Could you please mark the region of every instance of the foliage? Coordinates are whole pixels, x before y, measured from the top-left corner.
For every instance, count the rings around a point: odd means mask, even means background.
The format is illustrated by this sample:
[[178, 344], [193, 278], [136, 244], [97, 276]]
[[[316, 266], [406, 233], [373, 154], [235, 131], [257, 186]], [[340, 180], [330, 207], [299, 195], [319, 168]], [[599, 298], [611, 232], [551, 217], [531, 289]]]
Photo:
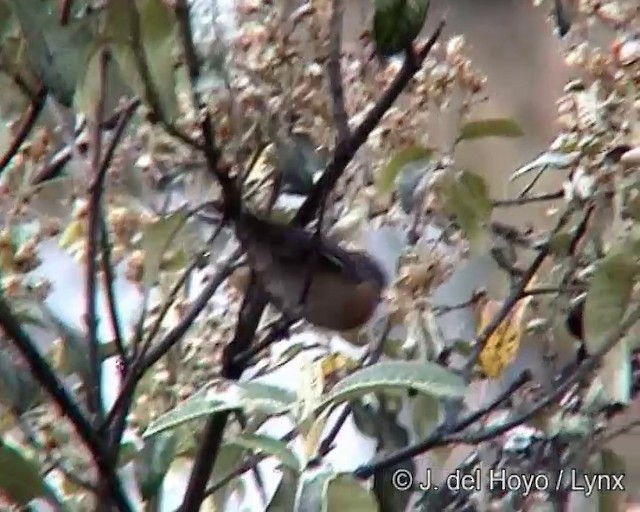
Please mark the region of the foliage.
[[[448, 35], [422, 0], [376, 0], [355, 51], [341, 51], [343, 2], [213, 2], [213, 13], [197, 0], [30, 1], [0, 0], [0, 151], [0, 327], [0, 506], [27, 508], [43, 501], [60, 510], [169, 510], [174, 508], [232, 510], [255, 493], [267, 511], [412, 510], [546, 510], [582, 506], [572, 473], [623, 473], [624, 461], [606, 443], [623, 431], [610, 427], [616, 413], [626, 410], [640, 388], [638, 329], [640, 126], [638, 122], [640, 61], [639, 14], [635, 1], [545, 2], [557, 33], [573, 40], [563, 48], [565, 62], [580, 78], [567, 84], [558, 104], [558, 132], [549, 147], [511, 173], [510, 184], [528, 181], [518, 197], [496, 200], [480, 169], [462, 167], [460, 152], [496, 138], [509, 145], [528, 130], [513, 118], [481, 115], [488, 80], [472, 63], [464, 35]], [[354, 332], [333, 333], [332, 344], [302, 320], [302, 334], [294, 334], [289, 314], [270, 307], [250, 275], [224, 213], [230, 197], [218, 191], [230, 175], [239, 178], [243, 208], [304, 227], [319, 217], [328, 239], [372, 253], [390, 277], [382, 302], [367, 325]], [[499, 470], [553, 482], [539, 493], [495, 487], [446, 489], [443, 476]], [[348, 470], [331, 462], [348, 426], [377, 445], [373, 457]], [[535, 225], [528, 231], [495, 220], [500, 209], [548, 201], [554, 227]], [[433, 120], [446, 112], [455, 114], [458, 130], [447, 140], [432, 136]], [[625, 494], [596, 490], [598, 511], [621, 510]], [[581, 23], [613, 28], [609, 47], [590, 41]], [[74, 285], [63, 282], [67, 263], [82, 275], [82, 304], [70, 298]], [[442, 476], [433, 489], [418, 488], [417, 471], [425, 466]], [[537, 192], [543, 173], [561, 177], [563, 189], [552, 193]], [[454, 444], [473, 447], [463, 462], [449, 460]], [[478, 405], [477, 384], [495, 384], [498, 390]], [[482, 285], [472, 284], [467, 269], [480, 264]], [[261, 482], [265, 472], [277, 481], [268, 497]], [[284, 436], [272, 428], [279, 421], [292, 427]], [[300, 278], [292, 264], [281, 280]]]

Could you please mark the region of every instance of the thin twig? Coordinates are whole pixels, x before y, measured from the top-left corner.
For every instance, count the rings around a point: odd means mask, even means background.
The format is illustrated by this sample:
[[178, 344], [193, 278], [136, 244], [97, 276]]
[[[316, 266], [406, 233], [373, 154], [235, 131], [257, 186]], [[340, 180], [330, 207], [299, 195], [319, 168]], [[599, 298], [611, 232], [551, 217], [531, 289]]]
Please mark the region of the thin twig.
[[47, 94], [45, 88], [41, 87], [31, 98], [31, 102], [20, 124], [18, 131], [5, 152], [0, 159], [0, 177], [3, 173], [9, 164], [17, 153], [24, 142], [31, 132], [45, 104]]
[[[118, 317], [114, 288], [115, 280], [110, 254], [110, 246], [108, 228], [103, 215], [101, 215], [101, 236], [100, 236], [102, 256], [103, 283], [108, 305], [108, 311], [112, 327], [117, 352], [121, 360], [122, 367], [122, 371], [127, 372], [129, 365], [129, 361], [124, 344], [124, 340]], [[124, 133], [125, 129], [135, 110], [136, 106], [132, 104], [128, 108], [122, 111], [113, 135], [107, 147], [101, 163], [98, 175], [103, 175], [103, 179], [112, 160], [115, 150], [121, 139]]]
[[101, 168], [100, 164], [102, 144], [102, 136], [100, 124], [104, 116], [104, 112], [106, 92], [106, 80], [109, 55], [107, 49], [102, 49], [100, 55], [100, 61], [98, 83], [99, 92], [92, 123], [92, 152], [91, 165], [93, 180], [89, 188], [89, 203], [87, 236], [86, 295], [86, 305], [85, 316], [89, 357], [89, 373], [91, 382], [86, 382], [87, 388], [88, 409], [94, 415], [94, 420], [98, 424], [102, 421], [104, 413], [101, 395], [101, 365], [100, 342], [98, 335], [97, 301], [98, 239], [101, 235], [102, 197], [107, 167]]
[[60, 0], [60, 9], [59, 22], [61, 26], [66, 26], [69, 22], [70, 17], [72, 9], [73, 0]]
[[50, 467], [43, 468], [42, 473], [45, 475], [53, 470], [58, 470], [72, 483], [82, 488], [91, 492], [96, 492], [97, 489], [95, 485], [76, 474], [70, 469], [66, 467], [65, 462], [60, 456], [56, 455], [42, 443], [37, 438], [37, 434], [22, 414], [19, 411], [15, 410], [12, 412], [21, 431], [30, 445], [37, 451], [42, 453], [44, 460], [44, 464]]
[[115, 504], [120, 511], [125, 512], [133, 510], [121, 486], [114, 469], [114, 465], [101, 439], [75, 401], [67, 391], [63, 382], [59, 380], [55, 373], [38, 351], [35, 343], [24, 331], [5, 300], [0, 297], [0, 324], [5, 334], [20, 353], [28, 365], [31, 374], [45, 391], [53, 398], [63, 415], [67, 417], [82, 440], [91, 453], [102, 478], [108, 487]]
[[[328, 453], [333, 447], [334, 442], [344, 424], [353, 410], [351, 404], [347, 404], [334, 423], [332, 428], [322, 441], [318, 450], [318, 455], [322, 457]], [[365, 366], [370, 366], [376, 364], [379, 360], [383, 353], [384, 345], [393, 324], [387, 318], [384, 328], [381, 333], [378, 340], [374, 344]]]
[[[640, 306], [631, 312], [606, 338], [601, 349], [596, 353], [581, 363], [573, 372], [569, 372], [562, 381], [558, 382], [552, 391], [538, 401], [529, 409], [508, 422], [470, 434], [461, 434], [460, 431], [479, 420], [477, 411], [450, 428], [443, 425], [435, 430], [428, 438], [421, 442], [398, 451], [376, 462], [361, 466], [353, 473], [360, 478], [368, 478], [380, 470], [397, 465], [407, 459], [415, 457], [436, 447], [455, 443], [476, 444], [489, 440], [501, 435], [522, 424], [562, 397], [565, 392], [576, 382], [597, 366], [600, 360], [640, 319]], [[485, 414], [496, 408], [485, 408]]]
[[238, 257], [238, 253], [234, 253], [212, 278], [192, 304], [180, 322], [169, 331], [158, 344], [150, 348], [148, 354], [137, 366], [133, 365], [123, 384], [119, 393], [101, 429], [108, 428], [113, 425], [115, 419], [125, 399], [133, 395], [136, 384], [145, 372], [161, 359], [184, 335], [199, 315], [207, 305], [209, 301], [219, 287], [233, 271], [235, 267], [231, 262], [235, 261]]
[[[521, 278], [518, 285], [510, 294], [504, 302], [499, 310], [475, 341], [473, 350], [464, 368], [464, 375], [467, 382], [471, 381], [471, 377], [479, 356], [489, 338], [504, 320], [515, 305], [522, 298], [527, 286], [549, 254], [551, 248], [550, 243], [546, 243], [541, 249]], [[567, 208], [551, 232], [549, 239], [561, 230], [569, 220], [573, 213], [573, 208]]]
[[194, 108], [198, 109], [201, 107], [201, 103], [197, 88], [200, 71], [197, 54], [194, 43], [190, 21], [189, 8], [186, 0], [176, 0], [174, 8], [181, 36], [184, 59], [188, 73], [192, 97]]
[[560, 190], [559, 191], [543, 194], [537, 196], [523, 197], [512, 199], [500, 200], [496, 200], [492, 201], [493, 207], [503, 207], [518, 206], [538, 202], [551, 201], [564, 198], [564, 191]]
[[326, 168], [310, 194], [296, 214], [294, 223], [300, 225], [306, 224], [312, 220], [321, 203], [326, 191], [331, 190], [355, 155], [358, 150], [366, 141], [369, 135], [405, 88], [407, 84], [420, 68], [423, 62], [439, 38], [446, 22], [441, 21], [433, 34], [419, 52], [411, 58], [406, 58], [402, 66], [391, 83], [374, 106], [367, 114], [362, 122], [356, 128], [349, 137], [337, 145], [332, 159]]
[[[221, 445], [229, 414], [228, 412], [211, 415], [207, 421], [195, 461], [192, 469], [184, 499], [180, 508], [180, 512], [187, 512], [199, 509], [202, 502], [205, 498], [207, 484]], [[234, 357], [246, 349], [258, 327], [262, 312], [264, 308], [261, 290], [255, 286], [250, 286], [246, 293], [240, 313], [234, 338], [225, 348], [221, 377], [227, 379], [236, 380], [242, 375], [243, 367], [233, 364]]]
[[331, 17], [329, 23], [330, 34], [329, 39], [329, 53], [327, 65], [327, 71], [333, 107], [333, 116], [336, 126], [338, 134], [338, 142], [349, 139], [350, 133], [348, 122], [348, 115], [346, 110], [341, 69], [342, 31], [344, 8], [344, 3], [340, 0], [332, 0], [332, 7]]
[[129, 30], [131, 45], [137, 69], [139, 73], [144, 89], [144, 98], [151, 110], [152, 116], [151, 121], [157, 123], [161, 123], [167, 133], [180, 140], [190, 146], [196, 148], [200, 148], [199, 142], [185, 134], [175, 127], [166, 116], [166, 112], [164, 112], [158, 91], [152, 77], [142, 39], [140, 20], [140, 16], [135, 2], [125, 2], [131, 22]]

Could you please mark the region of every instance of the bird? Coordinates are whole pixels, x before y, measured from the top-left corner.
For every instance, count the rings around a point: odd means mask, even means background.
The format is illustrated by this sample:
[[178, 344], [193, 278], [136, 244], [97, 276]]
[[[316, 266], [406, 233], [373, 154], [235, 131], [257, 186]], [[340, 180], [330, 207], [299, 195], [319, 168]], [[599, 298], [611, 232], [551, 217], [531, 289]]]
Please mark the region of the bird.
[[312, 232], [302, 226], [279, 223], [251, 211], [243, 202], [241, 189], [236, 178], [231, 177], [227, 169], [212, 167], [211, 170], [221, 188], [222, 204], [217, 201], [212, 202], [212, 206], [222, 214], [221, 224], [228, 222], [233, 226], [240, 245], [247, 257], [248, 266], [254, 271], [257, 282], [266, 293], [272, 305], [291, 319], [303, 319], [314, 326], [338, 332], [352, 331], [364, 325], [372, 316], [382, 298], [382, 293], [388, 284], [387, 275], [373, 258], [363, 252], [346, 250], [337, 243], [322, 236], [320, 231]]
[[338, 244], [304, 228], [276, 222], [263, 218], [247, 211], [242, 211], [234, 222], [236, 235], [247, 256], [249, 267], [255, 272], [258, 284], [264, 289], [273, 305], [283, 313], [302, 318], [314, 326], [338, 332], [351, 331], [364, 325], [372, 316], [382, 298], [382, 294], [388, 283], [387, 275], [373, 258], [364, 252], [346, 250]]

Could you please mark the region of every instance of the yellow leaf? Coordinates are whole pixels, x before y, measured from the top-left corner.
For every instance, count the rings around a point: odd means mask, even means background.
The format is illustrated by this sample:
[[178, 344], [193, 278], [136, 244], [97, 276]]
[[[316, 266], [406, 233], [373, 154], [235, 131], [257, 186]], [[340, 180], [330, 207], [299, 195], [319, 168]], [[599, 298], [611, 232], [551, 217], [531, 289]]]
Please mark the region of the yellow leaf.
[[84, 226], [82, 220], [73, 220], [67, 227], [61, 235], [59, 241], [59, 246], [64, 249], [68, 249], [76, 242], [81, 239], [84, 235]]
[[[498, 378], [504, 370], [516, 357], [524, 330], [523, 321], [525, 311], [531, 300], [531, 296], [519, 301], [487, 340], [479, 357], [479, 364], [485, 375], [490, 378]], [[478, 334], [482, 333], [500, 309], [500, 302], [488, 299], [481, 311], [478, 329]]]

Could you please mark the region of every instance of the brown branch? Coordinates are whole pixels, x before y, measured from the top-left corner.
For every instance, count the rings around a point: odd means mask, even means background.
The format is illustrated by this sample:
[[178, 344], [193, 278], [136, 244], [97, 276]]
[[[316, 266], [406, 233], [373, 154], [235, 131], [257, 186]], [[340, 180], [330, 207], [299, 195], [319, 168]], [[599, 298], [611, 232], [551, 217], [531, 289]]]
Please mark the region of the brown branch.
[[31, 102], [21, 121], [18, 132], [5, 152], [0, 159], [0, 176], [2, 175], [11, 161], [17, 153], [24, 142], [31, 132], [45, 104], [47, 94], [45, 87], [41, 87], [31, 98]]
[[72, 9], [73, 0], [59, 0], [60, 8], [59, 22], [61, 26], [66, 26], [69, 22], [70, 17]]
[[191, 94], [194, 107], [198, 109], [202, 106], [199, 95], [197, 92], [197, 84], [200, 72], [197, 54], [194, 43], [190, 21], [189, 11], [189, 7], [186, 0], [176, 0], [174, 9], [179, 27], [182, 44], [184, 59], [190, 81]]
[[543, 194], [536, 196], [525, 197], [521, 197], [513, 199], [501, 200], [494, 200], [492, 203], [494, 207], [505, 207], [518, 206], [538, 202], [551, 201], [564, 198], [564, 191], [560, 190], [552, 193]]
[[[115, 345], [123, 367], [124, 372], [128, 371], [129, 363], [119, 322], [114, 288], [115, 280], [110, 254], [110, 248], [108, 228], [104, 220], [104, 216], [101, 216], [101, 234], [100, 238], [101, 242], [103, 279], [103, 285], [105, 290], [108, 306], [108, 311], [114, 335]], [[119, 120], [101, 163], [98, 175], [105, 175], [112, 160], [116, 148], [124, 134], [125, 129], [133, 114], [137, 105], [130, 103], [127, 109], [121, 111]]]
[[[472, 373], [480, 354], [489, 338], [504, 320], [515, 305], [522, 297], [529, 283], [547, 257], [551, 248], [550, 243], [546, 243], [541, 249], [520, 279], [518, 286], [514, 289], [503, 303], [500, 309], [494, 316], [487, 326], [483, 330], [474, 342], [474, 348], [464, 368], [464, 375], [467, 382], [471, 380]], [[556, 234], [564, 227], [571, 217], [573, 213], [573, 208], [567, 208], [551, 232], [550, 237]]]
[[98, 99], [95, 107], [94, 118], [91, 124], [91, 147], [92, 151], [91, 166], [93, 180], [89, 188], [89, 199], [87, 239], [86, 292], [86, 304], [85, 317], [89, 358], [89, 368], [90, 382], [85, 382], [88, 404], [88, 410], [95, 415], [94, 420], [99, 424], [102, 420], [104, 413], [101, 395], [101, 373], [100, 341], [98, 337], [97, 298], [97, 280], [98, 264], [97, 260], [98, 246], [98, 240], [101, 234], [102, 196], [106, 174], [107, 166], [101, 168], [100, 163], [102, 148], [102, 136], [100, 125], [104, 115], [107, 81], [107, 69], [109, 57], [108, 52], [104, 47], [100, 53], [98, 84]]
[[27, 363], [31, 374], [45, 391], [51, 396], [58, 406], [62, 415], [67, 417], [82, 440], [91, 453], [102, 478], [108, 488], [118, 510], [126, 512], [133, 510], [121, 486], [114, 469], [114, 465], [101, 439], [66, 388], [46, 361], [37, 350], [35, 342], [25, 333], [4, 298], [0, 298], [0, 325], [5, 334], [20, 353]]
[[337, 145], [332, 159], [304, 203], [298, 211], [294, 220], [295, 224], [304, 225], [312, 220], [327, 192], [333, 188], [358, 150], [366, 141], [369, 135], [392, 105], [421, 66], [440, 36], [446, 22], [441, 21], [433, 34], [422, 48], [415, 54], [407, 55], [403, 64], [393, 80], [373, 108], [369, 111], [364, 119], [348, 138], [342, 141]]
[[342, 0], [332, 0], [332, 12], [330, 22], [329, 56], [328, 57], [327, 68], [330, 90], [333, 106], [333, 115], [338, 134], [338, 143], [348, 139], [350, 135], [348, 120], [348, 115], [346, 110], [341, 69], [342, 30], [344, 7]]
[[176, 128], [167, 118], [162, 106], [159, 93], [153, 80], [142, 41], [142, 37], [140, 25], [140, 16], [135, 2], [125, 2], [131, 22], [129, 29], [131, 44], [136, 65], [142, 81], [144, 89], [144, 98], [151, 110], [151, 116], [150, 121], [154, 123], [161, 123], [164, 128], [169, 134], [194, 148], [200, 149], [200, 143], [193, 139]]

